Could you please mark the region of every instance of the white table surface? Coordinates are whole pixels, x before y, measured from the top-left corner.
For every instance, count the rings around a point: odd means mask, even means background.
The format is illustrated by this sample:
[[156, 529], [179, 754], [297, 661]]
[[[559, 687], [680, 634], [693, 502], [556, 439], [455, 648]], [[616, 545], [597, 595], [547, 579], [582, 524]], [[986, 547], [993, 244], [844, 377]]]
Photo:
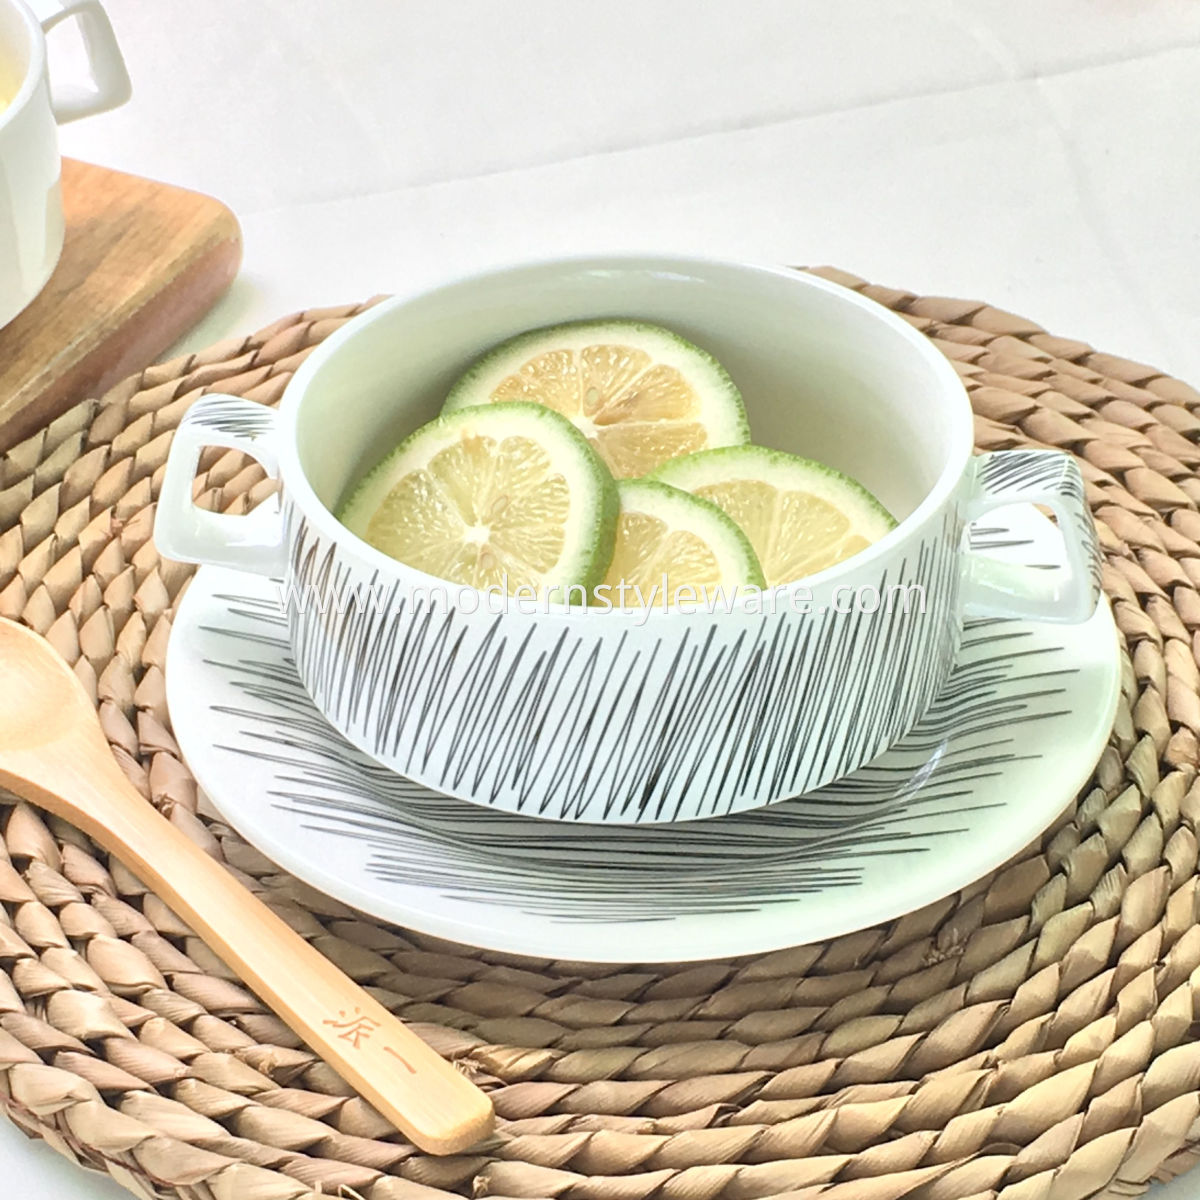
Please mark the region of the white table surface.
[[[1200, 4], [1193, 0], [619, 0], [584, 6], [573, 0], [460, 0], [453, 4], [368, 0], [106, 0], [135, 84], [129, 106], [61, 131], [65, 153], [214, 193], [235, 208], [246, 235], [245, 269], [228, 296], [184, 344], [192, 348], [299, 308], [355, 300], [522, 257], [605, 249], [670, 249], [797, 264], [832, 263], [883, 284], [984, 299], [1037, 320], [1051, 329], [1200, 382]], [[0, 1123], [8, 1195], [78, 1200], [126, 1194], [76, 1170]], [[1200, 1180], [1156, 1190], [1155, 1200], [1200, 1197]], [[67, 65], [76, 55], [68, 34], [56, 48]]]

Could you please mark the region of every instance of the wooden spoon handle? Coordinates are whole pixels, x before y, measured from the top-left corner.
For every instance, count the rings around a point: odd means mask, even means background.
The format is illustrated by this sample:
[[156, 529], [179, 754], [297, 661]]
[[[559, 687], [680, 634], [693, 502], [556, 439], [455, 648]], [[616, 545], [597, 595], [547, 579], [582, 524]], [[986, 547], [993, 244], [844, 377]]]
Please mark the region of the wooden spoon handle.
[[[489, 1134], [493, 1125], [493, 1107], [487, 1096], [300, 936], [220, 865], [136, 794], [124, 778], [106, 771], [103, 779], [76, 778], [72, 790], [79, 793], [68, 798], [29, 794], [30, 788], [19, 789], [43, 807], [69, 814], [93, 839], [116, 856], [147, 884], [325, 1061], [420, 1148], [434, 1154], [457, 1154]], [[121, 786], [128, 794], [119, 798], [111, 793]]]

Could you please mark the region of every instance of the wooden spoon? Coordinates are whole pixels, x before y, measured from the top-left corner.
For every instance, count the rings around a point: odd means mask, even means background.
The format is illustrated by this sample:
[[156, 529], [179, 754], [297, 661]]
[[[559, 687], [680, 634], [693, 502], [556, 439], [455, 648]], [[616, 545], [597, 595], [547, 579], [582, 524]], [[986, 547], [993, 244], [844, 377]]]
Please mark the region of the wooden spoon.
[[0, 784], [41, 808], [66, 819], [123, 862], [205, 940], [306, 1043], [419, 1147], [434, 1154], [453, 1154], [469, 1147], [492, 1131], [494, 1110], [488, 1097], [251, 894], [231, 874], [154, 809], [132, 786], [112, 755], [89, 697], [66, 663], [42, 637], [15, 622], [0, 618]]

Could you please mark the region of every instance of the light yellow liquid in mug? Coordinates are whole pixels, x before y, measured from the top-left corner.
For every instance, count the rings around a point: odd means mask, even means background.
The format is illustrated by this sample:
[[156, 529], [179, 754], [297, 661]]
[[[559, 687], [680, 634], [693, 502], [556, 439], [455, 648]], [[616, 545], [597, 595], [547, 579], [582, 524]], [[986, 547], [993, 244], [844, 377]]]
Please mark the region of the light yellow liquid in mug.
[[0, 117], [2, 117], [18, 90], [23, 76], [23, 71], [20, 64], [20, 57], [11, 44], [5, 44], [4, 30], [0, 28]]
[[0, 119], [11, 102], [19, 87], [20, 78], [14, 79], [11, 64], [4, 59], [4, 46], [0, 42]]

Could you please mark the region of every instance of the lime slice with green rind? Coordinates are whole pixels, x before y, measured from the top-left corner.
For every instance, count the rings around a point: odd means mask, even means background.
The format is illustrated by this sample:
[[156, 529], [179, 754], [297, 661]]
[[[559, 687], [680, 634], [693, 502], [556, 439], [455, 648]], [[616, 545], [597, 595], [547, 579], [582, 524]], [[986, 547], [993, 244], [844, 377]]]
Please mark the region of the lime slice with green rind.
[[732, 597], [742, 588], [763, 588], [764, 575], [748, 538], [734, 522], [714, 504], [676, 488], [655, 481], [633, 480], [619, 482], [620, 505], [613, 556], [597, 598], [603, 597], [616, 606], [651, 605], [671, 604], [712, 600], [719, 591]]
[[793, 582], [840, 563], [874, 543], [896, 525], [896, 521], [872, 494], [851, 478], [821, 463], [755, 445], [706, 451], [668, 462], [655, 471], [654, 478], [717, 504], [744, 532], [755, 550], [769, 586]]
[[487, 403], [534, 402], [560, 412], [580, 429], [617, 478], [639, 478], [669, 459], [706, 449], [748, 443], [749, 433], [742, 397], [726, 371], [710, 354], [671, 331], [650, 324], [625, 320], [602, 320], [563, 324], [523, 333], [490, 350], [453, 386], [445, 405], [444, 412]]
[[548, 408], [527, 402], [465, 409], [440, 417], [415, 432], [366, 476], [336, 514], [349, 530], [382, 552], [432, 576], [480, 589], [499, 588], [509, 595], [530, 587], [537, 596], [560, 595], [568, 588], [590, 589], [602, 579], [611, 557], [619, 502], [615, 482], [588, 442], [569, 421]]

